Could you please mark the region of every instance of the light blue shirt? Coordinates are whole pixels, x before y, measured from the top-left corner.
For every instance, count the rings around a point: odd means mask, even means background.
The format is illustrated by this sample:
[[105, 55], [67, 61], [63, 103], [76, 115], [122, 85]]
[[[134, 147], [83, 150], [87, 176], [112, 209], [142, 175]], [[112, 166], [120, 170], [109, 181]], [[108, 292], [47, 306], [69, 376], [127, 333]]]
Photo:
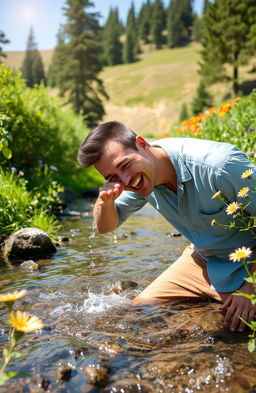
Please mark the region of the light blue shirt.
[[[155, 142], [151, 145], [161, 147], [168, 155], [176, 171], [177, 177], [177, 194], [163, 185], [157, 185], [149, 196], [145, 197], [135, 193], [124, 191], [116, 201], [119, 215], [119, 225], [127, 219], [130, 215], [144, 206], [147, 201], [157, 210], [178, 230], [190, 241], [194, 244], [196, 251], [206, 260], [208, 274], [212, 284], [218, 292], [229, 292], [238, 289], [243, 283], [244, 279], [247, 275], [240, 261], [235, 263], [229, 260], [229, 254], [239, 247], [245, 246], [255, 250], [256, 244], [256, 239], [250, 231], [240, 231], [236, 229], [225, 229], [221, 226], [211, 225], [213, 219], [222, 224], [228, 224], [234, 220], [232, 215], [227, 214], [225, 205], [217, 198], [211, 199], [216, 192], [220, 191], [227, 203], [240, 202], [246, 205], [249, 198], [239, 198], [237, 194], [244, 187], [250, 187], [249, 197], [251, 202], [246, 209], [248, 214], [256, 215], [256, 194], [250, 191], [256, 188], [251, 179], [256, 179], [256, 168], [242, 151], [230, 144], [190, 138], [167, 138]], [[242, 180], [241, 176], [244, 171], [249, 169], [254, 170], [253, 176]]]

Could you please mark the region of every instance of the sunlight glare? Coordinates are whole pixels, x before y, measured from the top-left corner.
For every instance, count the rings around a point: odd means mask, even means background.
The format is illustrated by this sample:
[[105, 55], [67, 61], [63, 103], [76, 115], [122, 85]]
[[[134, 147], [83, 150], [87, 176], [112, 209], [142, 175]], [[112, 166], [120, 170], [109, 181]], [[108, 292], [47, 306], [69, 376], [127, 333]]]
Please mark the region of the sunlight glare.
[[29, 3], [24, 5], [21, 11], [21, 16], [24, 21], [27, 22], [31, 23], [31, 22], [35, 21], [37, 14], [34, 5]]

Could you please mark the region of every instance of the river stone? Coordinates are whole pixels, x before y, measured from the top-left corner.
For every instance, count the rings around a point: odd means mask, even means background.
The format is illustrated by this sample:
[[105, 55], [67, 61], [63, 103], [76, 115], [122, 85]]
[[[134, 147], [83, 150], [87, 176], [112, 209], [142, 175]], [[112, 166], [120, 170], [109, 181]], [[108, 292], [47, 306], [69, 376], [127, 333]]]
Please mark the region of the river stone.
[[108, 373], [105, 367], [100, 367], [102, 366], [96, 367], [90, 365], [85, 367], [84, 368], [84, 374], [86, 377], [89, 383], [96, 386], [104, 386], [108, 383], [109, 377], [108, 378]]
[[72, 371], [72, 369], [69, 365], [65, 364], [62, 364], [57, 368], [56, 373], [56, 377], [57, 381], [66, 381], [70, 380]]
[[14, 233], [5, 240], [3, 250], [4, 255], [11, 258], [25, 258], [35, 256], [43, 256], [51, 254], [56, 252], [56, 248], [47, 233], [37, 228], [30, 227], [28, 228], [24, 228]]
[[21, 268], [28, 271], [34, 271], [39, 269], [39, 265], [35, 262], [32, 260], [28, 260], [26, 261], [25, 261], [20, 264], [20, 268]]
[[129, 289], [133, 289], [138, 287], [138, 284], [136, 282], [129, 280], [118, 280], [110, 290], [110, 292], [118, 294], [124, 291]]

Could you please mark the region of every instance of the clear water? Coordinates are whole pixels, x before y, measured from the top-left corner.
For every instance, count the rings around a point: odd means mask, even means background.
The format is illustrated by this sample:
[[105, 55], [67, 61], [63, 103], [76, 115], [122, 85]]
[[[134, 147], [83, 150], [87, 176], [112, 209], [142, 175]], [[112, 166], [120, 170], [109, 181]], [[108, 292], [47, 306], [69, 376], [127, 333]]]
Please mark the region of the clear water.
[[[91, 205], [80, 199], [72, 208], [82, 212], [84, 216], [63, 219], [62, 235], [69, 237], [70, 241], [59, 247], [57, 253], [50, 259], [39, 260], [40, 271], [26, 272], [16, 265], [2, 261], [0, 266], [1, 272], [1, 293], [26, 287], [29, 294], [16, 304], [23, 309], [42, 318], [45, 325], [39, 332], [26, 335], [19, 344], [19, 349], [23, 354], [22, 358], [12, 363], [8, 370], [26, 372], [31, 376], [11, 379], [4, 387], [0, 387], [0, 392], [101, 392], [122, 393], [165, 392], [172, 393], [216, 392], [247, 393], [256, 391], [256, 355], [247, 352], [247, 333], [232, 333], [222, 327], [223, 317], [216, 303], [202, 303], [155, 306], [133, 306], [130, 300], [177, 258], [188, 243], [184, 236], [176, 237], [169, 235], [176, 230], [148, 206], [132, 217], [114, 233], [103, 235], [96, 234], [92, 227]], [[88, 366], [99, 368], [108, 364], [108, 381], [97, 387], [89, 383], [84, 369]], [[138, 283], [138, 288], [125, 290], [119, 294], [110, 291], [118, 280], [131, 280]], [[6, 345], [7, 336], [5, 308], [0, 308], [1, 324], [0, 346]], [[68, 377], [60, 379], [60, 370], [69, 369]]]

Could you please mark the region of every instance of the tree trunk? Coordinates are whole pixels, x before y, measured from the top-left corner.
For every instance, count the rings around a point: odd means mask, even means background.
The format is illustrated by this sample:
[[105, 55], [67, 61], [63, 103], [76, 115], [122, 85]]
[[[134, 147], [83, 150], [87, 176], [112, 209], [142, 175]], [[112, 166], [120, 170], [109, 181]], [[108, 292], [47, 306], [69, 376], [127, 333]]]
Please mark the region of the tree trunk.
[[239, 67], [235, 66], [233, 68], [233, 76], [232, 93], [233, 97], [236, 97], [238, 93], [239, 86], [238, 81], [238, 68]]

